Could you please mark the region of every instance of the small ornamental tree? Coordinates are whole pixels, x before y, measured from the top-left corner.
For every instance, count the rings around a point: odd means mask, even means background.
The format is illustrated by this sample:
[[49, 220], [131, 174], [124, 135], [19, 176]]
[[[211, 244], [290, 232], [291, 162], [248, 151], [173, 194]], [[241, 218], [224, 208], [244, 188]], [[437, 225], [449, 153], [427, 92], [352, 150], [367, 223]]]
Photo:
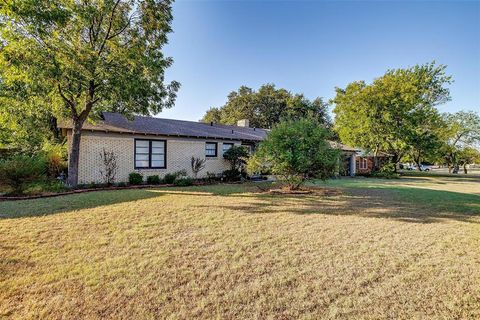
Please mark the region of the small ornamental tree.
[[197, 158], [192, 156], [191, 161], [191, 168], [195, 179], [197, 179], [198, 175], [199, 172], [205, 168], [206, 159]]
[[226, 151], [223, 155], [224, 159], [228, 161], [230, 161], [229, 162], [231, 166], [231, 170], [233, 171], [235, 170], [240, 171], [241, 167], [245, 164], [248, 157], [249, 157], [249, 153], [247, 149], [243, 146], [232, 146], [231, 148]]
[[103, 165], [100, 171], [103, 181], [106, 185], [112, 185], [115, 181], [116, 176], [118, 167], [117, 162], [117, 158], [114, 152], [112, 151], [107, 151], [106, 152], [105, 147], [102, 152], [100, 154], [100, 159]]
[[255, 155], [249, 159], [248, 166], [249, 171], [255, 172], [258, 166], [265, 167], [265, 165], [269, 166], [273, 174], [285, 182], [289, 190], [295, 190], [300, 188], [307, 179], [314, 178], [325, 180], [333, 175], [338, 164], [338, 160], [340, 155], [339, 150], [333, 149], [327, 139], [331, 134], [315, 120], [306, 118], [294, 121], [284, 121], [275, 126], [264, 141], [260, 145]]

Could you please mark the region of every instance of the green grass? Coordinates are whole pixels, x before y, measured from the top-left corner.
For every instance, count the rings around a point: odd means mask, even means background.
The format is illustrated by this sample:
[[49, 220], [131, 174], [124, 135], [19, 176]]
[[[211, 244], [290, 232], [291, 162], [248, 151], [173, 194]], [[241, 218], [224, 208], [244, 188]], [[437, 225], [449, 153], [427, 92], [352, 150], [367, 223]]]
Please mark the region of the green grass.
[[79, 194], [52, 198], [0, 203], [0, 318], [183, 318], [272, 319], [276, 318], [331, 319], [426, 319], [476, 319], [480, 317], [480, 189], [478, 180], [428, 176], [390, 180], [357, 178], [314, 183], [317, 189], [339, 190], [325, 197], [320, 194], [298, 195], [274, 195], [261, 193], [256, 184], [108, 191]]

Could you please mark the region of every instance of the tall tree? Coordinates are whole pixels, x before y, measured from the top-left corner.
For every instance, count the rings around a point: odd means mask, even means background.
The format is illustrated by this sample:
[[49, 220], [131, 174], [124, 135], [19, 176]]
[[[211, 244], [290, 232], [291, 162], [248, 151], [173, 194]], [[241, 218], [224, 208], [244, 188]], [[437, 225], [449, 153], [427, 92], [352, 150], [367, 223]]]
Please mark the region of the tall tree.
[[[164, 83], [164, 72], [172, 63], [172, 59], [164, 56], [161, 49], [166, 44], [172, 18], [170, 0], [107, 0], [85, 1], [56, 0], [52, 1], [27, 0], [23, 1], [5, 0], [0, 8], [0, 67], [2, 90], [13, 90], [25, 84], [43, 84], [40, 88], [28, 86], [28, 95], [38, 94], [49, 100], [49, 105], [72, 122], [73, 130], [69, 162], [69, 185], [76, 186], [78, 179], [78, 166], [81, 131], [85, 121], [98, 117], [101, 111], [108, 110], [120, 112], [126, 115], [156, 113], [173, 105], [180, 84], [174, 81], [169, 84]], [[36, 90], [43, 90], [40, 95]]]
[[458, 154], [465, 148], [472, 148], [480, 146], [480, 116], [477, 112], [471, 111], [460, 111], [456, 113], [446, 113], [442, 116], [445, 123], [443, 134], [445, 141], [444, 153], [445, 159], [449, 167], [449, 172], [451, 172], [453, 166], [458, 165]]
[[336, 96], [332, 101], [335, 105], [334, 111], [336, 115], [335, 122], [335, 129], [343, 142], [370, 150], [376, 153], [380, 150], [393, 154], [393, 160], [396, 164], [411, 149], [412, 143], [426, 132], [437, 115], [436, 105], [446, 102], [450, 99], [449, 90], [445, 86], [451, 82], [451, 77], [445, 74], [445, 65], [438, 66], [433, 62], [429, 64], [419, 65], [405, 69], [388, 70], [382, 77], [376, 79], [369, 85], [362, 81], [351, 83], [344, 89], [336, 88]]
[[294, 94], [284, 89], [278, 89], [272, 84], [265, 84], [260, 87], [258, 91], [252, 89], [245, 86], [240, 87], [237, 91], [231, 92], [228, 96], [227, 103], [222, 107], [209, 109], [202, 119], [205, 122], [213, 122], [232, 125], [236, 124], [238, 120], [245, 119], [250, 119], [250, 126], [266, 128], [271, 128], [283, 119], [298, 119], [306, 117], [312, 117], [316, 119], [323, 125], [329, 127], [330, 123], [328, 112], [327, 104], [323, 102], [321, 98], [317, 98], [312, 101], [308, 99], [302, 94]]

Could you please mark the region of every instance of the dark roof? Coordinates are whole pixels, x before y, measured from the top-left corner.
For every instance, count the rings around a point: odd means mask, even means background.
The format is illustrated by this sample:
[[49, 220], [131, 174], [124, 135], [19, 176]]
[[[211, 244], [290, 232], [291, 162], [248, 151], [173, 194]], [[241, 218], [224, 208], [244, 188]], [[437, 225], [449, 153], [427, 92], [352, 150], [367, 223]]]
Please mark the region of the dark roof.
[[[124, 116], [118, 113], [103, 112], [103, 120], [98, 121], [94, 124], [85, 123], [83, 129], [88, 130], [119, 132], [172, 136], [193, 137], [249, 141], [263, 141], [268, 133], [266, 129], [243, 127], [207, 123], [190, 121], [167, 119], [151, 117], [135, 116], [133, 120], [129, 120]], [[67, 128], [71, 128], [71, 125], [60, 125], [60, 127]]]
[[[87, 130], [139, 134], [147, 134], [169, 136], [192, 137], [196, 138], [219, 139], [250, 141], [256, 142], [264, 140], [268, 133], [267, 129], [243, 127], [238, 126], [215, 124], [199, 122], [140, 116], [135, 116], [133, 120], [129, 120], [124, 116], [118, 113], [102, 112], [103, 119], [94, 124], [88, 123], [84, 124], [83, 129]], [[331, 141], [330, 143], [333, 148], [338, 148], [344, 151], [355, 152], [361, 151], [359, 149], [353, 148], [340, 143]], [[59, 128], [72, 129], [71, 124], [60, 124]]]

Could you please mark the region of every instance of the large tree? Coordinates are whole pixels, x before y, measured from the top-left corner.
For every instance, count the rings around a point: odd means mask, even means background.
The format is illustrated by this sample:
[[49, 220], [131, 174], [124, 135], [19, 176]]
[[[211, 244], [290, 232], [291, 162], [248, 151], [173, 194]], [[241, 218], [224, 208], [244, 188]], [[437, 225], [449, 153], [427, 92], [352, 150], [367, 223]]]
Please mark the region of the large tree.
[[[451, 82], [451, 77], [445, 74], [445, 66], [438, 66], [433, 63], [415, 66], [410, 68], [390, 70], [370, 84], [360, 81], [349, 84], [345, 89], [336, 88], [336, 96], [332, 101], [335, 105], [334, 111], [336, 115], [334, 128], [344, 143], [357, 146], [372, 151], [376, 154], [380, 151], [384, 151], [393, 155], [393, 161], [396, 163], [411, 150], [413, 142], [424, 138], [435, 122], [434, 119], [439, 116], [435, 106], [450, 100], [449, 90], [445, 86]], [[418, 143], [417, 148], [422, 146]]]
[[258, 91], [252, 89], [245, 86], [240, 87], [238, 91], [234, 91], [229, 94], [225, 105], [219, 108], [210, 108], [201, 121], [233, 125], [239, 120], [244, 119], [249, 119], [251, 127], [271, 128], [283, 119], [298, 119], [306, 117], [311, 117], [316, 118], [323, 126], [330, 126], [327, 104], [323, 102], [321, 98], [317, 98], [312, 101], [308, 99], [302, 94], [294, 94], [282, 88], [278, 89], [272, 84], [265, 84], [260, 87]]
[[172, 59], [163, 55], [162, 48], [166, 44], [172, 18], [170, 0], [101, 0], [81, 1], [59, 0], [48, 1], [32, 0], [17, 1], [5, 0], [0, 7], [0, 89], [5, 92], [14, 91], [21, 87], [26, 88], [26, 94], [30, 96], [43, 97], [51, 108], [72, 122], [73, 131], [69, 162], [69, 185], [76, 186], [78, 178], [78, 166], [81, 131], [85, 121], [98, 117], [101, 111], [108, 110], [120, 112], [126, 115], [156, 113], [173, 105], [179, 85], [176, 81], [165, 85], [164, 70], [172, 64]]
[[471, 148], [480, 147], [480, 116], [477, 112], [471, 111], [461, 111], [454, 113], [447, 113], [443, 114], [443, 118], [445, 125], [442, 131], [445, 143], [443, 148], [444, 158], [449, 167], [450, 173], [453, 167], [459, 163], [459, 154], [466, 148]]

